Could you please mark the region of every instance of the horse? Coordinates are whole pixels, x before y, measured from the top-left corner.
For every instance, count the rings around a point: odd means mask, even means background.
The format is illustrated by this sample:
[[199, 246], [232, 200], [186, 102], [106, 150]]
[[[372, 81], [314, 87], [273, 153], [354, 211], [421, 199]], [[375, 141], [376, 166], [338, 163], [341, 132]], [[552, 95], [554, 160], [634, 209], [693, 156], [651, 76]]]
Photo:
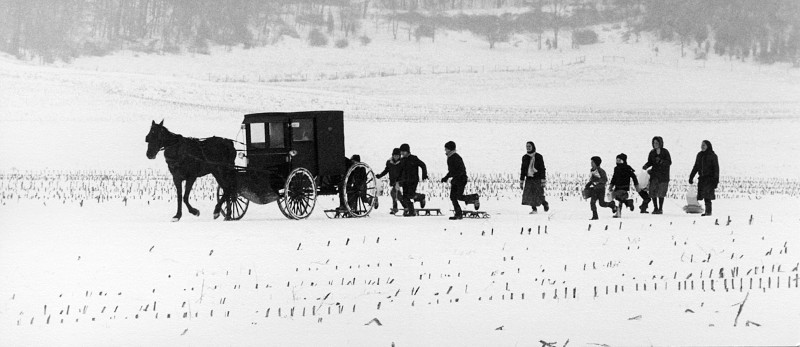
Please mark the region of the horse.
[[[182, 216], [182, 202], [186, 204], [188, 210], [192, 215], [199, 216], [199, 211], [191, 206], [188, 199], [193, 185], [196, 179], [211, 173], [223, 191], [222, 199], [217, 202], [213, 214], [215, 220], [220, 216], [222, 201], [230, 202], [233, 197], [236, 185], [235, 158], [237, 153], [232, 140], [218, 137], [212, 137], [205, 139], [188, 138], [171, 132], [163, 125], [163, 120], [159, 123], [152, 122], [150, 130], [146, 137], [147, 148], [146, 155], [148, 159], [155, 159], [159, 151], [164, 150], [164, 156], [177, 191], [177, 212], [171, 221], [178, 222]], [[186, 181], [185, 192], [182, 192], [182, 181]], [[228, 216], [230, 216], [230, 204], [228, 204]]]

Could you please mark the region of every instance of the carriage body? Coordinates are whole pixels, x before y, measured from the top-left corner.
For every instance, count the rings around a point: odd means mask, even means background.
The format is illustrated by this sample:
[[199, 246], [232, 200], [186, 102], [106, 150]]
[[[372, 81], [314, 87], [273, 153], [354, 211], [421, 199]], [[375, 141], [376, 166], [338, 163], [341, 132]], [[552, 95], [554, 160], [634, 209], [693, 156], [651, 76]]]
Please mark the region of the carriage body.
[[343, 160], [345, 155], [343, 111], [310, 111], [308, 112], [280, 113], [259, 113], [245, 115], [242, 125], [245, 128], [247, 167], [262, 170], [272, 170], [282, 177], [287, 177], [292, 170], [305, 167], [314, 177], [343, 176], [347, 169]]
[[368, 215], [377, 203], [376, 179], [371, 169], [364, 163], [353, 164], [348, 162], [345, 152], [343, 111], [307, 111], [303, 112], [275, 112], [246, 114], [242, 123], [245, 136], [245, 166], [239, 167], [237, 175], [238, 201], [233, 205], [239, 205], [240, 213], [232, 212], [231, 219], [240, 219], [250, 201], [260, 204], [276, 202], [285, 216], [292, 219], [303, 219], [310, 215], [316, 203], [317, 195], [340, 195], [341, 206], [349, 216], [360, 217]]

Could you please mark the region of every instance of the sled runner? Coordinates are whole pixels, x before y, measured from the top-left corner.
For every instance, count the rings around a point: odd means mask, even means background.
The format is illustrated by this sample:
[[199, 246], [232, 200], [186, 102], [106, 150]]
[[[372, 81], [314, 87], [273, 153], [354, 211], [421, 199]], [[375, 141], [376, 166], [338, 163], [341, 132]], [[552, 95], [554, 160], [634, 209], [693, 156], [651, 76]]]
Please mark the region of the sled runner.
[[[440, 209], [430, 208], [427, 208], [423, 209], [415, 209], [414, 211], [416, 216], [442, 216], [442, 214]], [[395, 214], [395, 216], [403, 216], [402, 209]]]
[[[485, 211], [473, 211], [466, 210], [462, 211], [462, 218], [482, 219], [486, 219], [491, 218], [491, 215]], [[451, 210], [452, 211], [455, 213], [455, 211]]]

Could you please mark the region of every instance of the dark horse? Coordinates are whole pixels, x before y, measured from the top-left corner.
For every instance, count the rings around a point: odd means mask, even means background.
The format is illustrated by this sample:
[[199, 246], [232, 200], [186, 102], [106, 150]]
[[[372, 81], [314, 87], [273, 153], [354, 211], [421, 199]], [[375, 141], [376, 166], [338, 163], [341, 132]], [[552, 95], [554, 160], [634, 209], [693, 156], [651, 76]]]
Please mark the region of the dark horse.
[[[221, 211], [221, 205], [223, 201], [229, 201], [234, 194], [235, 186], [235, 174], [234, 164], [236, 153], [232, 140], [218, 137], [213, 137], [202, 140], [184, 137], [178, 134], [172, 133], [165, 128], [162, 121], [158, 124], [153, 121], [149, 132], [145, 138], [148, 145], [146, 155], [148, 159], [155, 159], [159, 151], [164, 150], [164, 156], [177, 191], [177, 212], [172, 221], [178, 221], [182, 216], [182, 202], [185, 202], [189, 212], [195, 216], [199, 216], [199, 211], [191, 206], [188, 199], [193, 185], [196, 179], [211, 173], [223, 191], [223, 196], [217, 203], [214, 210], [214, 219], [218, 218]], [[185, 193], [182, 193], [182, 181], [186, 181]]]

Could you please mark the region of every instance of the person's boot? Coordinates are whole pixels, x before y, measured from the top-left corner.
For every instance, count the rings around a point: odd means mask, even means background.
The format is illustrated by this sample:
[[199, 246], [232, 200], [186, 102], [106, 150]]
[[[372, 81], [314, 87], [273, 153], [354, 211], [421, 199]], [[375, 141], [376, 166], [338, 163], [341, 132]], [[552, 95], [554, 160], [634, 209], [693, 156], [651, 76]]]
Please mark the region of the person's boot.
[[705, 212], [700, 216], [711, 216], [712, 214], [712, 204], [710, 200], [705, 200]]
[[415, 202], [416, 201], [420, 203], [420, 208], [422, 208], [424, 209], [426, 205], [426, 198], [425, 194], [423, 194], [419, 193], [421, 194], [416, 194], [415, 198]]
[[449, 220], [459, 220], [463, 219], [463, 217], [461, 213], [455, 213], [454, 216], [449, 217]]
[[414, 217], [416, 216], [416, 212], [412, 205], [408, 210], [407, 208], [407, 212], [402, 216], [407, 217]]
[[625, 205], [627, 205], [631, 211], [634, 211], [634, 204], [632, 199], [628, 199], [625, 201]]
[[599, 218], [596, 210], [593, 210], [592, 213], [592, 218], [589, 220], [598, 220]]
[[545, 201], [543, 201], [542, 206], [543, 204], [544, 211], [547, 212], [549, 211], [549, 203]]
[[538, 212], [538, 211], [537, 207], [534, 206], [529, 214], [537, 214]]
[[472, 201], [474, 207], [476, 211], [480, 209], [480, 198], [478, 194], [473, 194], [474, 197]]
[[639, 192], [639, 195], [642, 199], [642, 203], [639, 207], [640, 209], [640, 213], [644, 214], [649, 213], [647, 210], [649, 204], [651, 200], [647, 191], [643, 190]]

